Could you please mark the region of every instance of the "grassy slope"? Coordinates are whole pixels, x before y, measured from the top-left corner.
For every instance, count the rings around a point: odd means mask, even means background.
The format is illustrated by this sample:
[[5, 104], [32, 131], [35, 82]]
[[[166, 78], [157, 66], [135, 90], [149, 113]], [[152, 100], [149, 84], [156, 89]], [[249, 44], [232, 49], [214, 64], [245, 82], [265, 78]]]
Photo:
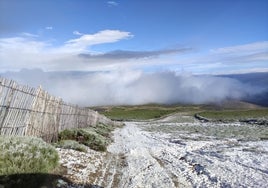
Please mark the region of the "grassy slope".
[[220, 119], [225, 120], [229, 120], [248, 119], [256, 119], [263, 118], [268, 119], [268, 109], [252, 109], [248, 110], [231, 110], [213, 111], [205, 111], [198, 114], [209, 119], [218, 120]]
[[170, 114], [178, 112], [186, 112], [190, 113], [200, 111], [201, 106], [191, 105], [169, 105], [171, 106], [165, 105], [141, 105], [139, 106], [128, 106], [108, 107], [100, 107], [96, 108], [99, 112], [103, 114], [109, 118], [116, 120], [146, 120], [164, 117]]
[[115, 120], [147, 120], [151, 119], [160, 118], [176, 112], [186, 113], [190, 115], [197, 113], [204, 117], [211, 119], [215, 119], [230, 120], [237, 119], [260, 118], [268, 118], [268, 108], [262, 108], [258, 106], [248, 103], [237, 101], [230, 101], [217, 105], [158, 105], [150, 104], [152, 105], [129, 106], [105, 107], [97, 107], [93, 109], [100, 111], [98, 112], [108, 117]]

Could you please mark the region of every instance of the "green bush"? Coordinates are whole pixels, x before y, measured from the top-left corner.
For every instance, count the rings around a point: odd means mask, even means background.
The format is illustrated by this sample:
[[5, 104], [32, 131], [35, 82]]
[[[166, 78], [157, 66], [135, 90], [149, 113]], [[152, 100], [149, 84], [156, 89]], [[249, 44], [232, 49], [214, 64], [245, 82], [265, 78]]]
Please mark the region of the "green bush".
[[83, 144], [79, 144], [77, 141], [71, 140], [62, 140], [55, 144], [56, 147], [67, 149], [72, 149], [77, 151], [86, 152], [87, 150], [87, 149]]
[[18, 137], [0, 136], [0, 175], [20, 174], [27, 173], [46, 173], [55, 168], [58, 164], [59, 157], [57, 152], [54, 147], [48, 144], [39, 138], [29, 137]]
[[106, 151], [107, 148], [106, 147], [108, 144], [108, 138], [105, 137], [97, 133], [95, 130], [91, 129], [82, 129], [80, 131], [85, 139], [82, 143], [87, 146], [94, 150], [99, 151]]
[[94, 150], [99, 151], [106, 151], [106, 146], [110, 143], [111, 139], [110, 137], [110, 133], [114, 128], [111, 126], [100, 124], [98, 126], [81, 129], [75, 129], [63, 130], [63, 131], [59, 133], [59, 138], [61, 143], [64, 140], [74, 140], [81, 144], [83, 144], [89, 147]]
[[78, 134], [76, 129], [65, 129], [67, 130], [62, 130], [64, 131], [60, 132], [59, 136], [60, 140], [76, 140], [77, 136], [77, 134]]
[[114, 129], [112, 126], [108, 126], [103, 124], [99, 124], [98, 126], [93, 129], [97, 132], [95, 133], [97, 133], [105, 137], [109, 137], [111, 131], [115, 130]]

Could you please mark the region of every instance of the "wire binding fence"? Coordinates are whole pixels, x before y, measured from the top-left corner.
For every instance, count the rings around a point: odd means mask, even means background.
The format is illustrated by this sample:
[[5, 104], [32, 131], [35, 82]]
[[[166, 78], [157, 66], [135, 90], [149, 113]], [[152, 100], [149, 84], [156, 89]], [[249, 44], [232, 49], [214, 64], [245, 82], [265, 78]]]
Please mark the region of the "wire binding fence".
[[40, 87], [34, 88], [24, 85], [20, 85], [14, 81], [0, 77], [0, 135], [34, 136], [43, 138], [45, 141], [50, 142], [57, 140], [59, 131], [66, 129], [77, 128], [83, 128], [91, 126], [95, 126], [100, 123], [113, 125], [118, 123], [109, 119], [95, 111], [87, 108], [82, 108], [76, 105], [66, 103], [60, 98], [54, 97]]

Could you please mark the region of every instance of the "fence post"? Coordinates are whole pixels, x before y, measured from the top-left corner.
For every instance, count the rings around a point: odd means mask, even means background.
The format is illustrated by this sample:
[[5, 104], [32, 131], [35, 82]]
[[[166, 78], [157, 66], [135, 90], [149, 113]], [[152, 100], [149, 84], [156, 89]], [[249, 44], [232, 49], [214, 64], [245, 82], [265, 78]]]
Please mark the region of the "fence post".
[[25, 119], [25, 126], [24, 133], [21, 135], [25, 135], [23, 136], [27, 135], [28, 128], [30, 124], [31, 120], [31, 118], [33, 111], [33, 107], [35, 103], [36, 99], [37, 95], [36, 97], [37, 89], [33, 88], [31, 88], [30, 93], [33, 97], [31, 101], [30, 108], [28, 109], [29, 111], [26, 118]]
[[1, 128], [0, 130], [0, 134], [2, 134], [2, 129], [3, 127], [8, 114], [9, 110], [11, 104], [15, 89], [16, 84], [15, 82], [11, 80], [10, 82], [9, 80], [9, 86], [8, 86], [11, 91], [11, 94], [10, 95], [6, 95], [5, 99], [3, 100], [6, 101], [7, 99], [7, 104], [4, 106], [5, 110], [5, 112], [3, 116], [2, 121], [0, 123]]
[[60, 127], [61, 116], [62, 110], [62, 99], [58, 99], [57, 101], [58, 103], [56, 113], [56, 117], [55, 128], [55, 132], [54, 130], [55, 134], [55, 138], [54, 138], [56, 142], [58, 139], [58, 138]]
[[25, 131], [25, 135], [32, 136], [33, 129], [34, 124], [34, 120], [36, 117], [38, 112], [38, 108], [37, 110], [39, 96], [42, 89], [40, 85], [35, 91], [35, 92], [32, 105], [31, 110], [29, 117], [29, 119], [27, 123], [27, 126]]

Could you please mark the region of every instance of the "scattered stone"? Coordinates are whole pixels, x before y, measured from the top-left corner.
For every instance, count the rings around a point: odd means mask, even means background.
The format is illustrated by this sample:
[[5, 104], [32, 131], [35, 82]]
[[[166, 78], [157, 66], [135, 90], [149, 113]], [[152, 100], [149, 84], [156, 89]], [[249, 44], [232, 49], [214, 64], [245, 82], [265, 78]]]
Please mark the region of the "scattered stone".
[[199, 164], [193, 164], [192, 171], [197, 173], [197, 175], [203, 174], [204, 172], [204, 167]]
[[184, 157], [180, 157], [179, 160], [184, 160], [185, 162], [186, 158]]
[[68, 183], [61, 179], [59, 179], [57, 183], [57, 187], [65, 187], [69, 184]]
[[185, 146], [187, 144], [184, 143], [180, 140], [176, 140], [178, 139], [174, 140], [170, 140], [171, 143], [173, 143]]

